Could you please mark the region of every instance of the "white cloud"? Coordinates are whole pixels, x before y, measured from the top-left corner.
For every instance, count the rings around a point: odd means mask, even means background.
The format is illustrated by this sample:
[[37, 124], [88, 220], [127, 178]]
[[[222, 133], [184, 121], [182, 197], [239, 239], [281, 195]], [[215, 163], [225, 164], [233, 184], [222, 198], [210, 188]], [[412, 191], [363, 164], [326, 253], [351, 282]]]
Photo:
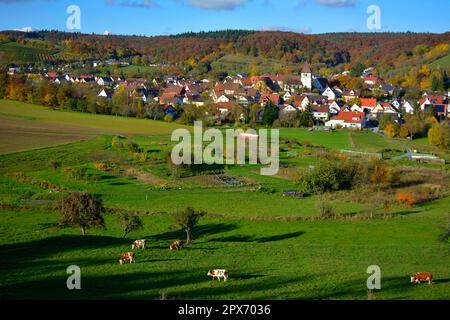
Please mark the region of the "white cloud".
[[312, 32], [312, 29], [310, 27], [298, 28], [293, 28], [288, 26], [282, 25], [272, 25], [270, 26], [264, 27], [263, 26], [262, 31], [276, 31], [291, 32], [298, 33], [307, 34]]
[[195, 7], [203, 9], [214, 10], [233, 10], [238, 7], [242, 6], [249, 2], [249, 0], [188, 0], [187, 3], [192, 6]]
[[356, 4], [356, 0], [316, 0], [317, 3], [321, 5], [327, 6], [338, 7], [346, 7], [353, 6]]
[[30, 26], [27, 26], [22, 28], [16, 29], [14, 29], [14, 31], [27, 32], [31, 32], [36, 31], [38, 30]]
[[[138, 0], [133, 1], [127, 0], [122, 0], [118, 2], [118, 5], [126, 7], [139, 8], [149, 8], [157, 6], [153, 0], [142, 0], [138, 1]], [[112, 0], [105, 0], [106, 4], [111, 6], [116, 4], [116, 1]]]

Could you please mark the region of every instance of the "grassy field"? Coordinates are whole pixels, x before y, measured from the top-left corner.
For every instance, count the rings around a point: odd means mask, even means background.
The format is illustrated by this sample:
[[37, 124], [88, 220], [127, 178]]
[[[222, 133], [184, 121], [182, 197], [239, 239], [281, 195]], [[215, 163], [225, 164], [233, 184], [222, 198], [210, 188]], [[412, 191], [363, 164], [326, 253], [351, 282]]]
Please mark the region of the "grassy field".
[[447, 55], [437, 60], [430, 64], [430, 67], [433, 68], [439, 68], [446, 69], [446, 70], [450, 69], [450, 54], [447, 54]]
[[[371, 265], [380, 265], [382, 273], [382, 290], [375, 293], [376, 299], [450, 299], [450, 248], [448, 243], [441, 243], [437, 240], [449, 218], [450, 197], [446, 196], [410, 208], [398, 205], [389, 208], [389, 215], [384, 217], [383, 200], [374, 201], [371, 196], [394, 197], [376, 189], [367, 190], [340, 191], [332, 194], [329, 201], [337, 215], [336, 220], [320, 220], [317, 205], [320, 198], [311, 195], [301, 199], [283, 197], [283, 190], [295, 190], [297, 170], [329, 160], [320, 156], [325, 146], [334, 149], [357, 149], [376, 152], [389, 146], [389, 142], [370, 133], [341, 131], [330, 133], [309, 131], [301, 129], [281, 129], [281, 167], [279, 175], [267, 177], [259, 175], [259, 166], [227, 166], [213, 172], [201, 171], [177, 179], [170, 175], [166, 157], [171, 148], [170, 133], [177, 125], [141, 120], [55, 111], [36, 106], [0, 101], [2, 152], [0, 157], [0, 299], [158, 299], [164, 296], [170, 299], [366, 299], [366, 268]], [[106, 230], [89, 230], [87, 236], [80, 236], [78, 229], [59, 227], [57, 213], [52, 208], [55, 200], [72, 190], [85, 190], [101, 198], [107, 208], [137, 211], [143, 217], [145, 228], [122, 239], [114, 213], [105, 214]], [[179, 252], [170, 251], [168, 247], [171, 241], [185, 238], [184, 231], [174, 227], [172, 213], [187, 206], [208, 212], [193, 231], [195, 242]], [[404, 191], [446, 185], [445, 166], [431, 168], [402, 166], [402, 172], [410, 172], [410, 180], [402, 180], [397, 190]], [[120, 266], [118, 260], [122, 253], [129, 250], [133, 239], [149, 239], [150, 249], [137, 252], [137, 264]], [[68, 291], [65, 286], [67, 276], [65, 270], [69, 265], [79, 265], [82, 271], [82, 291]], [[432, 271], [436, 278], [433, 287], [411, 285], [408, 276], [421, 271]], [[137, 142], [143, 151], [138, 156], [125, 148], [112, 146], [112, 136], [120, 133], [128, 137], [121, 140], [125, 146], [128, 141]], [[231, 277], [227, 283], [212, 281], [205, 274], [212, 268], [228, 268]], [[65, 168], [85, 168], [86, 176], [76, 178], [66, 175]], [[114, 170], [101, 171], [97, 164], [107, 162], [114, 166]], [[230, 177], [238, 181], [237, 185], [225, 184], [219, 177]], [[56, 192], [48, 188], [48, 183], [63, 190]], [[61, 168], [53, 168], [52, 161], [61, 163]], [[379, 218], [367, 219], [369, 212]], [[68, 140], [56, 141], [58, 135]], [[47, 134], [47, 139], [37, 140]]]
[[90, 138], [94, 136], [106, 134], [141, 135], [167, 135], [177, 128], [184, 127], [176, 124], [168, 124], [154, 121], [102, 115], [95, 115], [64, 111], [54, 111], [44, 107], [12, 101], [0, 100], [0, 154], [2, 154], [57, 145]]

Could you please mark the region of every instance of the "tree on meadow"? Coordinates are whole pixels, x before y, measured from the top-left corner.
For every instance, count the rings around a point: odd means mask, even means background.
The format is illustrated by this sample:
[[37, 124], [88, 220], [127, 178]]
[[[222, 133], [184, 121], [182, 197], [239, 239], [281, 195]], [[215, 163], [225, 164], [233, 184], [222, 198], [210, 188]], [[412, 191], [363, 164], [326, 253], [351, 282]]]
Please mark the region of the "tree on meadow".
[[105, 212], [105, 209], [102, 204], [101, 200], [90, 194], [85, 192], [72, 192], [66, 197], [61, 199], [58, 203], [57, 207], [61, 213], [59, 222], [60, 224], [80, 228], [82, 235], [85, 235], [87, 229], [96, 227], [99, 228], [105, 228], [105, 223], [101, 214]]
[[189, 207], [184, 210], [175, 213], [174, 218], [175, 225], [179, 227], [183, 228], [186, 233], [187, 238], [186, 242], [190, 244], [193, 240], [192, 230], [199, 222], [200, 218], [204, 216], [207, 213], [203, 212], [196, 211], [191, 207]]
[[134, 231], [142, 230], [144, 226], [142, 218], [136, 213], [124, 212], [122, 212], [118, 214], [118, 223], [123, 233], [122, 235], [124, 238], [130, 233]]

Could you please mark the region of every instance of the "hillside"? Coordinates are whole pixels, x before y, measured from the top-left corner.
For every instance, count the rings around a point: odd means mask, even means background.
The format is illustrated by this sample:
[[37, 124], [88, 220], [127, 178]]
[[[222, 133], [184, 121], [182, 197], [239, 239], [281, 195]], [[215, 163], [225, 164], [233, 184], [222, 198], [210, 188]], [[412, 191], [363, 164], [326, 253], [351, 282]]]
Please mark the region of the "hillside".
[[25, 45], [15, 42], [4, 42], [0, 44], [0, 61], [3, 63], [12, 63], [16, 64], [27, 63], [35, 63], [43, 61], [52, 61], [54, 58], [51, 51], [44, 49], [33, 47], [34, 46]]
[[243, 72], [252, 73], [259, 64], [263, 72], [282, 72], [288, 67], [293, 72], [298, 72], [298, 67], [308, 60], [316, 71], [328, 69], [329, 72], [341, 72], [357, 63], [361, 63], [366, 67], [375, 67], [378, 74], [389, 79], [405, 75], [405, 70], [401, 71], [403, 67], [419, 67], [425, 64], [448, 70], [450, 67], [449, 56], [450, 33], [438, 34], [412, 33], [344, 33], [313, 35], [307, 35], [288, 32], [227, 30], [217, 32], [189, 33], [172, 36], [145, 37], [141, 36], [109, 36], [47, 31], [25, 33], [9, 31], [0, 32], [0, 64], [21, 63], [30, 63], [40, 61], [67, 62], [67, 61], [116, 59], [129, 61], [136, 65], [146, 66], [151, 63], [165, 64], [179, 67], [196, 75], [202, 75], [214, 70], [218, 71]]

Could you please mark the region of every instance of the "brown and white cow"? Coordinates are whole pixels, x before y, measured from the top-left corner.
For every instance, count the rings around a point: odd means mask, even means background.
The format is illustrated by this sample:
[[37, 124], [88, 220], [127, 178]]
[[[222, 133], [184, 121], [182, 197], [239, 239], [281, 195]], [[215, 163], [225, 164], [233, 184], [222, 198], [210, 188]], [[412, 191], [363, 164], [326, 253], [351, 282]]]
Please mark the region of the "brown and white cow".
[[146, 240], [136, 240], [132, 245], [132, 249], [146, 249], [147, 245], [147, 244]]
[[178, 241], [174, 241], [170, 246], [170, 250], [175, 250], [182, 249], [184, 245], [184, 242], [180, 240], [176, 240]]
[[414, 283], [419, 284], [422, 282], [428, 282], [429, 285], [432, 285], [432, 281], [433, 277], [432, 273], [426, 272], [423, 272], [419, 273], [415, 274], [417, 275], [411, 276], [411, 283]]
[[217, 269], [215, 270], [209, 270], [207, 276], [211, 276], [213, 281], [216, 277], [220, 281], [221, 278], [223, 278], [226, 282], [228, 278], [228, 271], [224, 269]]
[[119, 258], [119, 262], [121, 265], [123, 264], [128, 260], [130, 264], [136, 262], [135, 254], [132, 252], [128, 252], [123, 254], [122, 255], [120, 259]]

